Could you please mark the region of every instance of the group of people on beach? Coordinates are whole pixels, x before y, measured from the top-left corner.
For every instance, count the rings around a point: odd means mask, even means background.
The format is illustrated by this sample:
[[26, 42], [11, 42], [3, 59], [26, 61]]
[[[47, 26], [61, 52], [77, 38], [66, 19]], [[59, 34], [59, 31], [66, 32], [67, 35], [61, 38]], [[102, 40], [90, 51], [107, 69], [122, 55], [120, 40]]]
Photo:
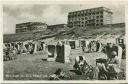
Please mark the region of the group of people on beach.
[[[101, 79], [106, 79], [108, 80], [113, 79], [117, 79], [118, 77], [118, 73], [121, 72], [121, 68], [120, 65], [121, 67], [121, 62], [123, 51], [122, 47], [119, 45], [111, 43], [107, 43], [107, 45], [103, 47], [102, 51], [106, 56], [106, 58], [102, 58], [96, 59], [96, 65], [97, 66], [93, 67], [93, 79], [98, 79], [96, 80], [100, 79], [103, 80]], [[79, 69], [81, 66], [85, 66], [85, 67], [89, 64], [85, 61], [87, 60], [83, 57], [85, 56], [78, 56], [77, 58], [76, 56], [74, 67], [75, 68], [79, 70]]]

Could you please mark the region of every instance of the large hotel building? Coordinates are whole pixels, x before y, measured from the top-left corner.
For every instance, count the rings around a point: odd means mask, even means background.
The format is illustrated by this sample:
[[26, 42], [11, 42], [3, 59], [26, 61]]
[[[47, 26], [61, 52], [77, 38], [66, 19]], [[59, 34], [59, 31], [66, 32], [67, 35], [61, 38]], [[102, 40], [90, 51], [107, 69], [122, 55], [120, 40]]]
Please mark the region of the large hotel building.
[[71, 12], [68, 13], [68, 27], [79, 27], [94, 26], [101, 26], [107, 24], [112, 24], [112, 14], [113, 14], [111, 10], [107, 8], [103, 7], [97, 7], [99, 8], [95, 8], [82, 10]]

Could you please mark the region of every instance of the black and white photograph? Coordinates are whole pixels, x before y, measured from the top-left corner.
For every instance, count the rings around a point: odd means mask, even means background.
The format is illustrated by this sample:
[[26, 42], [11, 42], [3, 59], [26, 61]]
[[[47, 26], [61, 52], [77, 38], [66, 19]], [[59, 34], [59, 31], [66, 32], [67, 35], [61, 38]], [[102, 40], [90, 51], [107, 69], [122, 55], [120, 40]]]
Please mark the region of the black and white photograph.
[[126, 38], [125, 40], [126, 33], [125, 28], [126, 24], [125, 19], [125, 5], [120, 3], [100, 2], [89, 2], [73, 4], [44, 4], [46, 3], [38, 4], [2, 4], [3, 12], [3, 80], [7, 81], [26, 80], [36, 80], [55, 81], [64, 80], [62, 81], [71, 80], [84, 80], [82, 81], [91, 80], [126, 80]]
[[[0, 83], [3, 84], [44, 84], [42, 83]], [[103, 83], [106, 84], [128, 84], [126, 83]], [[100, 84], [98, 83], [83, 83], [86, 84]], [[84, 84], [82, 83], [69, 83], [72, 84]], [[68, 84], [66, 83], [57, 83], [60, 84]], [[45, 83], [48, 84], [54, 84], [52, 83]]]

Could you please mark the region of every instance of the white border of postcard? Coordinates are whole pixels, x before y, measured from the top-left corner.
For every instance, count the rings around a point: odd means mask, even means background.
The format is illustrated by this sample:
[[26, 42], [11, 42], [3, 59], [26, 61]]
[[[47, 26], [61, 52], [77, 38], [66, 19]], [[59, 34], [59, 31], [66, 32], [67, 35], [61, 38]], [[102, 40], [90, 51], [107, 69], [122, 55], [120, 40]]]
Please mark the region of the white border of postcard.
[[[89, 1], [85, 0], [87, 1], [83, 0], [62, 0], [64, 1], [60, 0], [62, 1], [58, 0], [48, 0], [50, 1], [46, 0], [48, 1], [44, 0], [43, 1], [39, 0], [30, 0], [32, 1], [24, 0], [20, 0], [22, 1], [17, 0], [13, 1], [7, 0], [3, 0], [2, 2], [1, 0], [0, 7], [0, 19], [1, 17], [0, 22], [1, 23], [0, 26], [1, 27], [0, 30], [1, 31], [0, 34], [1, 34], [0, 39], [1, 39], [0, 42], [2, 44], [3, 40], [3, 33], [2, 35], [3, 27], [3, 16], [2, 18], [3, 14], [2, 5], [5, 4], [84, 4], [93, 2], [100, 3], [112, 3], [114, 4], [118, 3], [126, 5], [125, 6], [125, 16], [126, 20], [125, 18], [126, 28], [125, 28], [126, 30], [126, 37], [127, 37], [128, 25], [127, 22], [128, 24], [128, 1], [122, 0], [118, 1], [120, 0], [116, 1], [118, 0], [106, 0], [108, 1], [104, 0], [87, 0]], [[126, 80], [103, 80], [105, 81], [97, 80], [80, 80], [78, 81], [74, 80], [58, 81], [54, 81], [38, 80], [31, 80], [33, 81], [27, 80], [16, 80], [14, 81], [10, 80], [12, 81], [3, 80], [3, 60], [2, 62], [3, 57], [2, 52], [2, 45], [1, 46], [0, 44], [1, 49], [0, 47], [1, 51], [0, 49], [0, 59], [1, 59], [0, 63], [2, 67], [1, 67], [0, 71], [1, 75], [0, 74], [1, 83], [128, 83], [128, 73], [126, 72], [126, 76]], [[127, 72], [128, 71], [128, 67], [127, 65], [128, 65], [127, 61], [128, 63], [128, 58], [126, 57], [126, 69]], [[126, 55], [127, 56], [128, 52], [127, 52], [128, 50], [126, 49]], [[126, 44], [127, 44], [127, 43], [128, 39], [128, 38], [126, 38]], [[126, 46], [127, 49], [128, 47], [128, 45], [127, 45]]]

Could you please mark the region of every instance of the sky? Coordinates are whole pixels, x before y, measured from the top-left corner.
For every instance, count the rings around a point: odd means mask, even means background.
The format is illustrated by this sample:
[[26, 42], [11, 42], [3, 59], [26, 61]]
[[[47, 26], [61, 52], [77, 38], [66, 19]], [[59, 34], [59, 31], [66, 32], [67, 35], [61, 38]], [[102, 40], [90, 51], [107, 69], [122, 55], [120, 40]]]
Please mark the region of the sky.
[[125, 21], [125, 9], [124, 5], [117, 3], [100, 3], [96, 2], [98, 3], [92, 3], [76, 4], [45, 4], [4, 4], [3, 7], [3, 33], [6, 34], [14, 34], [15, 32], [15, 25], [19, 23], [32, 22], [43, 22], [49, 25], [60, 24], [66, 24], [67, 22], [67, 18], [68, 12], [79, 10], [87, 9], [90, 8], [101, 7], [106, 7], [112, 10], [113, 14], [113, 23], [120, 23]]

